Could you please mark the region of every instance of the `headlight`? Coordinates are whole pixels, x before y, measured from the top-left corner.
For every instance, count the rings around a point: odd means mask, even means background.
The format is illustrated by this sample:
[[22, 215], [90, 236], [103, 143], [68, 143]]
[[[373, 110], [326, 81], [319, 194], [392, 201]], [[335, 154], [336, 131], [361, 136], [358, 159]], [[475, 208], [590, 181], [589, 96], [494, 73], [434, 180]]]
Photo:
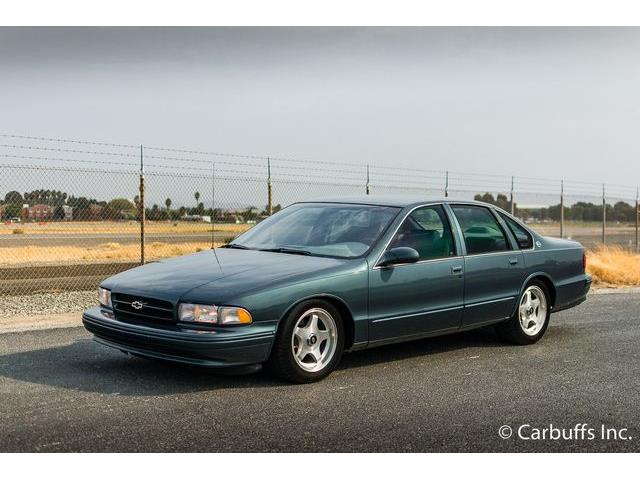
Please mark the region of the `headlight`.
[[248, 324], [252, 323], [252, 318], [249, 312], [245, 309], [238, 307], [218, 307], [214, 305], [209, 305], [181, 303], [178, 310], [179, 321], [184, 322], [192, 322], [221, 325], [229, 325]]
[[111, 295], [111, 294], [110, 290], [105, 289], [99, 286], [98, 291], [99, 303], [103, 306], [108, 308], [112, 308]]

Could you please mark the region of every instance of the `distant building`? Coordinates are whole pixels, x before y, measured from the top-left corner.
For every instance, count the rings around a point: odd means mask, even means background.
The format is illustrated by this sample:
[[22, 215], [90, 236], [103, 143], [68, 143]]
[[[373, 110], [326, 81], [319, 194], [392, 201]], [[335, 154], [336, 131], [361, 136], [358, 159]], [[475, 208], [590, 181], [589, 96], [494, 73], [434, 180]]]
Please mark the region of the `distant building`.
[[186, 221], [200, 222], [211, 223], [211, 216], [205, 215], [188, 215], [186, 214], [181, 217], [181, 220]]
[[38, 204], [31, 206], [24, 204], [23, 207], [23, 218], [28, 220], [35, 221], [41, 221], [53, 219], [55, 208], [49, 205], [42, 204]]
[[63, 205], [62, 207], [64, 214], [64, 220], [67, 221], [72, 221], [73, 219], [73, 207], [71, 207], [67, 205]]

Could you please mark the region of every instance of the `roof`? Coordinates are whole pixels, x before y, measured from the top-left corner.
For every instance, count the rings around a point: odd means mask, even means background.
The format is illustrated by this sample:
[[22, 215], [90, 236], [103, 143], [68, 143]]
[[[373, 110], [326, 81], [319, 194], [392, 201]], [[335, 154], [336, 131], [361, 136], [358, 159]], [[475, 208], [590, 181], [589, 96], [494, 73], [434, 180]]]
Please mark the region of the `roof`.
[[404, 208], [427, 203], [440, 203], [445, 202], [484, 205], [490, 205], [486, 203], [472, 200], [457, 200], [452, 198], [393, 195], [362, 195], [358, 196], [331, 197], [309, 200], [295, 203], [340, 203], [385, 206], [398, 207]]

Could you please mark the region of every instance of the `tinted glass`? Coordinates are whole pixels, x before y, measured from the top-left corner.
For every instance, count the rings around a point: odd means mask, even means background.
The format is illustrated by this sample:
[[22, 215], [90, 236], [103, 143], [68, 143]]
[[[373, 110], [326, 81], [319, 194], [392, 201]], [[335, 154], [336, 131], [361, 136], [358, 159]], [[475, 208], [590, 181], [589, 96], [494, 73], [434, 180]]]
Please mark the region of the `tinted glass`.
[[322, 255], [348, 258], [362, 255], [370, 249], [395, 216], [399, 213], [400, 208], [380, 206], [320, 203], [303, 203], [290, 206], [270, 217], [235, 239], [232, 243], [251, 249], [276, 249], [280, 248], [300, 250], [313, 255]]
[[452, 208], [461, 227], [465, 242], [468, 254], [488, 253], [492, 252], [509, 250], [507, 239], [497, 220], [491, 212], [485, 207], [462, 205], [453, 205]]
[[388, 248], [407, 247], [415, 249], [420, 254], [420, 260], [441, 258], [455, 255], [455, 251], [451, 229], [442, 206], [429, 206], [414, 210], [403, 222]]
[[533, 240], [531, 235], [524, 228], [511, 218], [499, 212], [498, 212], [501, 217], [505, 222], [517, 241], [518, 245], [520, 249], [527, 249], [533, 247]]

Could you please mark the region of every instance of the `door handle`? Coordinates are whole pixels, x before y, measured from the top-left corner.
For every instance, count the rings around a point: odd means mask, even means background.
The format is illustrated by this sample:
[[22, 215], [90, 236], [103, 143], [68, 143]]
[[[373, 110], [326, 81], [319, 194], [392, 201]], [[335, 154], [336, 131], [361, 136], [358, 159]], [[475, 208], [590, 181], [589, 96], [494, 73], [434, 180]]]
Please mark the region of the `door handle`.
[[516, 258], [510, 258], [509, 260], [509, 264], [511, 265], [515, 265], [518, 264], [518, 259]]
[[461, 274], [463, 271], [463, 267], [461, 266], [452, 266], [451, 269], [451, 273], [454, 274]]

